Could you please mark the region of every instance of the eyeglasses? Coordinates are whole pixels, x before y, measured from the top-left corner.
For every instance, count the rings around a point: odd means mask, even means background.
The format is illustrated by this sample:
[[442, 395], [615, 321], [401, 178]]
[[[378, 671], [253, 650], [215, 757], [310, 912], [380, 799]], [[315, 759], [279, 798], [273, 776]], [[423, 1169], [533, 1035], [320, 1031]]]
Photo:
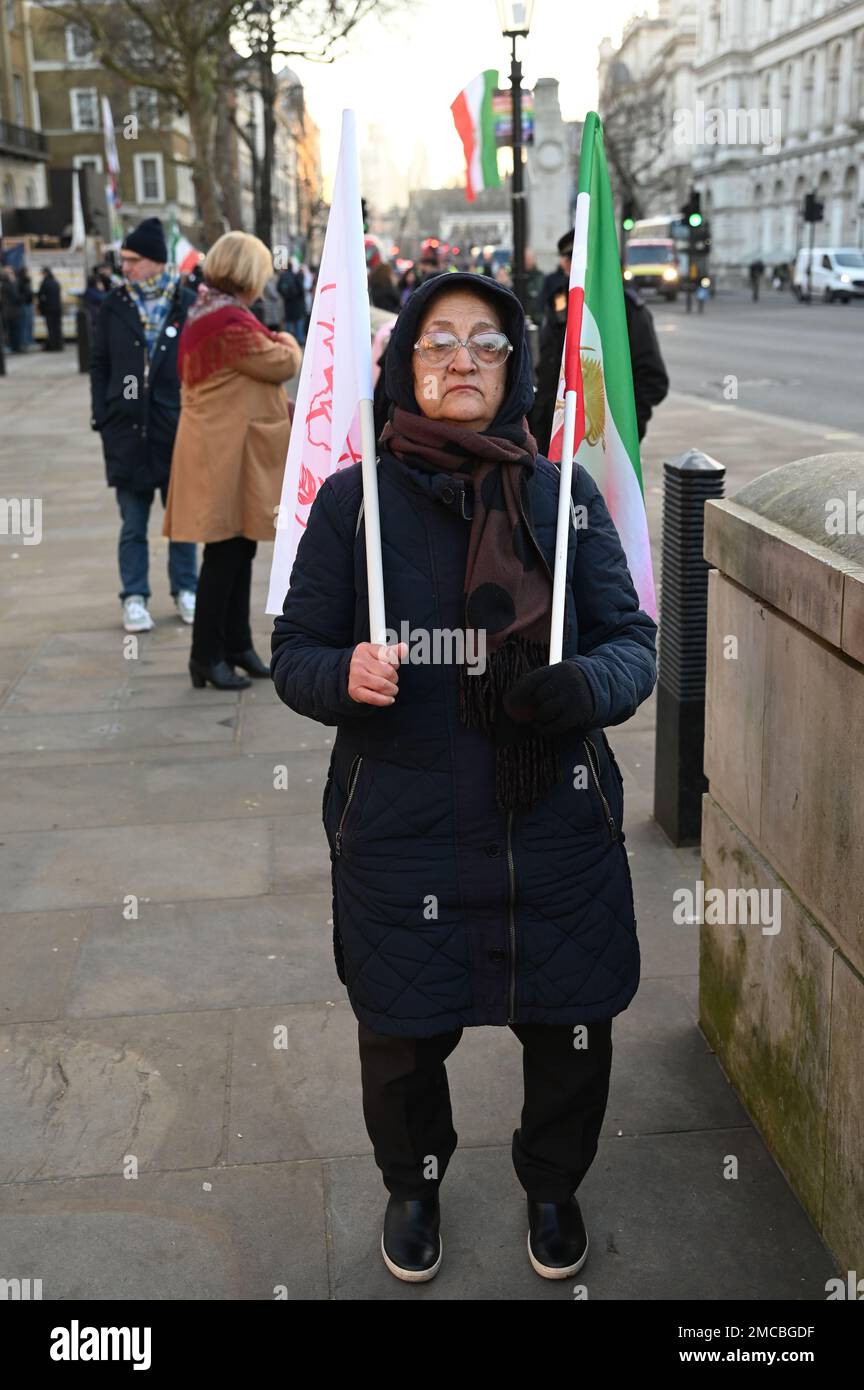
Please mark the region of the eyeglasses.
[[491, 367], [502, 365], [514, 348], [502, 331], [486, 331], [473, 334], [465, 340], [460, 340], [452, 333], [440, 331], [423, 334], [414, 346], [422, 361], [435, 366], [446, 366], [452, 361], [460, 347], [466, 347], [474, 364], [481, 367]]

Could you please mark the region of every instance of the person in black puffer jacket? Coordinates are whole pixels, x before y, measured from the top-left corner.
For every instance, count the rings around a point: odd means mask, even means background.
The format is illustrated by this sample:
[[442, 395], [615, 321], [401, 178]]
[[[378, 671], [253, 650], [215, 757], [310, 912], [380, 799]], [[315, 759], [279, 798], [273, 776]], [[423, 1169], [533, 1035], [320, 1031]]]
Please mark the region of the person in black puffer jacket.
[[538, 451], [524, 419], [534, 397], [523, 310], [510, 290], [470, 274], [450, 273], [429, 279], [415, 291], [395, 323], [384, 363], [389, 416], [379, 440], [379, 490], [388, 647], [370, 645], [360, 464], [334, 473], [318, 491], [298, 552], [282, 614], [274, 623], [271, 670], [277, 691], [290, 708], [337, 729], [322, 811], [331, 857], [336, 965], [357, 1018], [365, 1120], [389, 1196], [381, 1249], [390, 1272], [413, 1283], [433, 1277], [441, 1262], [438, 1190], [455, 1144], [444, 1061], [468, 1026], [509, 1026], [524, 1046], [525, 1100], [512, 1151], [516, 1173], [528, 1196], [529, 1256], [544, 1277], [569, 1278], [587, 1258], [587, 1238], [575, 1193], [594, 1157], [610, 1084], [612, 1018], [630, 1004], [639, 981], [639, 950], [623, 824], [623, 782], [603, 729], [629, 719], [654, 686], [656, 624], [640, 607], [620, 541], [599, 489], [585, 469], [574, 465], [572, 498], [580, 525], [569, 532], [563, 661], [547, 664], [559, 473]]

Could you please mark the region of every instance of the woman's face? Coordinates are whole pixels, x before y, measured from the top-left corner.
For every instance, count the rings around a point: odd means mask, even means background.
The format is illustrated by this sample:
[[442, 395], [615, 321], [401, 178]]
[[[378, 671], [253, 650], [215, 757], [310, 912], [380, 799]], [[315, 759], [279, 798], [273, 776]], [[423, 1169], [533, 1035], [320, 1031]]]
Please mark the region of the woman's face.
[[[417, 351], [413, 352], [412, 364], [415, 399], [422, 415], [437, 420], [446, 420], [478, 431], [488, 428], [504, 400], [506, 389], [507, 361], [493, 367], [476, 365], [466, 347], [460, 347], [447, 366], [433, 366], [423, 361]], [[495, 309], [485, 298], [466, 288], [439, 292], [428, 308], [419, 326], [418, 338], [428, 331], [447, 331], [464, 341], [476, 332], [502, 329], [501, 321]]]

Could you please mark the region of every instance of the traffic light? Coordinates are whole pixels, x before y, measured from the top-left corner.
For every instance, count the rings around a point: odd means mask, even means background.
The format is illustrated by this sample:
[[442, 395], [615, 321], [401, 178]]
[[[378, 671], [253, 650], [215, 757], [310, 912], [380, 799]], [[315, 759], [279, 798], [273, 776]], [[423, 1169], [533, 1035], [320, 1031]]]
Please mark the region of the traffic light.
[[628, 198], [623, 201], [622, 208], [622, 227], [625, 232], [629, 232], [633, 230], [635, 223], [636, 208], [633, 200]]
[[804, 202], [803, 216], [805, 222], [811, 223], [822, 222], [824, 215], [824, 203], [818, 199], [815, 193], [811, 192], [806, 194]]
[[703, 219], [701, 212], [701, 193], [691, 186], [689, 198], [686, 204], [681, 207], [681, 218], [690, 228], [697, 228], [702, 225]]

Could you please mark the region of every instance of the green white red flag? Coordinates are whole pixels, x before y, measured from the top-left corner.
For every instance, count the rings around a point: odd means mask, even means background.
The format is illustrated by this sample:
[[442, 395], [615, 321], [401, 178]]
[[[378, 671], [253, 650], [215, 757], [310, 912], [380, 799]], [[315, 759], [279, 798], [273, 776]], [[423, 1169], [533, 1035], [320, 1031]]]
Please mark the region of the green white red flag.
[[600, 118], [594, 111], [586, 117], [582, 138], [565, 346], [548, 458], [558, 462], [561, 457], [565, 390], [576, 391], [575, 462], [586, 468], [598, 485], [620, 537], [641, 608], [656, 619], [656, 595], [645, 505], [617, 230]]
[[499, 187], [501, 182], [498, 170], [494, 115], [492, 100], [498, 84], [498, 71], [490, 69], [483, 72], [470, 82], [451, 104], [454, 121], [464, 149], [466, 161], [466, 200], [474, 201], [478, 192], [486, 188]]

